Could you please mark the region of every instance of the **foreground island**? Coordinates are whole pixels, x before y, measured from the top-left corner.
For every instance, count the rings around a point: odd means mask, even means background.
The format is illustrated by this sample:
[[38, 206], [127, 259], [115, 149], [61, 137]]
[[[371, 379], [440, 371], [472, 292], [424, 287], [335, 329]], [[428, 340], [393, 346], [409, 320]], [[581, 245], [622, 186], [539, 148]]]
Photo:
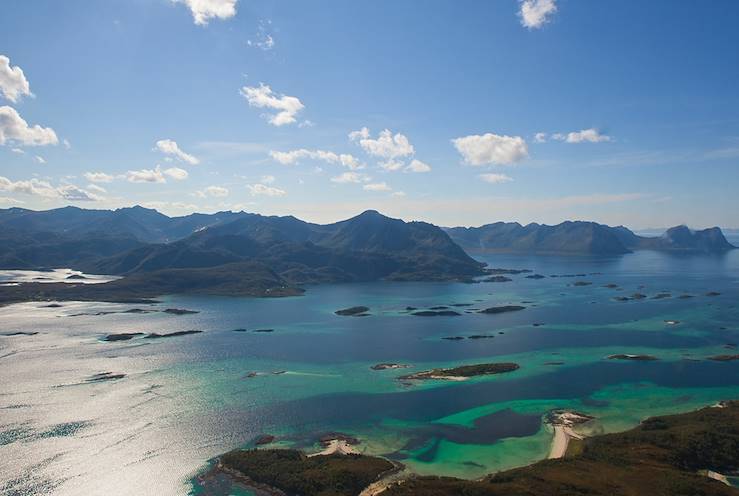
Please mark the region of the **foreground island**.
[[[571, 446], [565, 458], [538, 462], [530, 466], [497, 473], [472, 481], [448, 477], [414, 476], [397, 481], [397, 465], [383, 458], [356, 454], [341, 455], [309, 456], [295, 450], [236, 450], [222, 456], [214, 470], [226, 474], [236, 482], [266, 494], [298, 494], [306, 496], [347, 496], [373, 494], [392, 496], [497, 496], [618, 495], [670, 496], [687, 495], [737, 496], [739, 491], [729, 486], [723, 474], [735, 473], [739, 466], [739, 402], [732, 401], [684, 414], [651, 418], [629, 431], [592, 437]], [[387, 484], [379, 483], [386, 476]]]

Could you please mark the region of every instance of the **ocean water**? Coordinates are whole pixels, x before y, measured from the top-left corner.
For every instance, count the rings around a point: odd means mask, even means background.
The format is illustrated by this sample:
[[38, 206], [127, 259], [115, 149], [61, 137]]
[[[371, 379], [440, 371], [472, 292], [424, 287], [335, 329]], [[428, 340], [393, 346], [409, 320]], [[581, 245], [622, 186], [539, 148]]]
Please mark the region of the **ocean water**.
[[[59, 308], [31, 302], [0, 308], [0, 495], [146, 494], [249, 494], [223, 482], [222, 487], [201, 488], [198, 479], [215, 456], [236, 447], [249, 446], [261, 434], [277, 435], [276, 445], [317, 451], [320, 434], [338, 431], [358, 437], [360, 451], [400, 460], [412, 472], [472, 478], [543, 459], [549, 451], [552, 435], [541, 419], [552, 408], [572, 408], [597, 417], [583, 429], [590, 434], [629, 429], [648, 416], [686, 411], [739, 396], [739, 361], [717, 362], [706, 357], [739, 353], [739, 252], [718, 256], [680, 256], [643, 251], [616, 258], [495, 256], [484, 258], [493, 267], [530, 269], [547, 277], [536, 281], [517, 274], [507, 283], [370, 283], [309, 287], [305, 296], [278, 299], [172, 296], [153, 306], [63, 302]], [[434, 381], [412, 384], [397, 378], [413, 371], [464, 364], [515, 361], [521, 368], [511, 373], [457, 382]], [[104, 335], [123, 332], [162, 333], [199, 329], [202, 333], [156, 340], [138, 336], [128, 341], [104, 342]], [[461, 317], [416, 317], [405, 311], [406, 306], [422, 308], [468, 304], [455, 308]], [[485, 316], [472, 310], [506, 304], [524, 305], [524, 311]], [[370, 306], [370, 317], [340, 317], [333, 311], [355, 305]], [[651, 354], [659, 361], [618, 361], [605, 358], [617, 353]], [[374, 371], [369, 367], [384, 361], [410, 365], [409, 369]], [[173, 307], [197, 310], [197, 314], [173, 315], [155, 311]], [[483, 334], [494, 338], [447, 340], [442, 338]], [[616, 301], [639, 292], [648, 297], [638, 300]], [[148, 309], [151, 313], [120, 313], [133, 308]], [[653, 299], [659, 293], [670, 293], [670, 298]]]

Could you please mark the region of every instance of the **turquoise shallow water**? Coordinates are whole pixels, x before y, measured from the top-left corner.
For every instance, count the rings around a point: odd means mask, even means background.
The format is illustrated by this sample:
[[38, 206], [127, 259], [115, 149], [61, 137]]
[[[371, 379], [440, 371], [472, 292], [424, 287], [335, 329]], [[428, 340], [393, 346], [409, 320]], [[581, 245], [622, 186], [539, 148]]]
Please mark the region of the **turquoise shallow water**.
[[[512, 282], [471, 284], [379, 283], [310, 287], [305, 296], [285, 299], [169, 297], [151, 309], [175, 307], [199, 310], [193, 315], [142, 314], [72, 315], [130, 309], [129, 305], [68, 303], [57, 309], [29, 303], [0, 309], [4, 329], [39, 334], [0, 337], [0, 378], [4, 387], [0, 395], [0, 487], [10, 494], [90, 494], [107, 490], [112, 494], [203, 494], [196, 477], [213, 457], [234, 447], [247, 446], [260, 434], [277, 435], [279, 445], [316, 450], [319, 435], [328, 431], [341, 431], [360, 438], [359, 450], [400, 460], [415, 472], [471, 477], [536, 461], [547, 455], [552, 435], [540, 418], [552, 408], [574, 408], [597, 417], [585, 430], [592, 434], [628, 429], [647, 416], [690, 410], [725, 398], [739, 398], [739, 362], [714, 362], [705, 357], [736, 352], [732, 346], [739, 343], [739, 255], [683, 257], [643, 252], [615, 258], [492, 256], [486, 259], [492, 267], [527, 268], [546, 277], [537, 281], [515, 274]], [[456, 383], [437, 382], [409, 385], [396, 378], [411, 371], [489, 361], [514, 361], [522, 366], [517, 372]], [[103, 334], [118, 332], [168, 332], [198, 329], [203, 333], [158, 341], [139, 339], [114, 344], [100, 341]], [[404, 311], [407, 306], [422, 308], [470, 303], [458, 317], [414, 317]], [[495, 316], [464, 312], [504, 304], [524, 305], [524, 311]], [[652, 362], [615, 361], [604, 358], [616, 353], [651, 354], [660, 359]], [[339, 317], [333, 311], [357, 304], [371, 307], [369, 317]], [[375, 371], [369, 368], [380, 361], [410, 364], [410, 369]], [[88, 377], [105, 371], [126, 374], [119, 380], [90, 383]], [[204, 494], [238, 494], [224, 482], [223, 487], [207, 489]], [[621, 302], [615, 298], [640, 292], [648, 298]], [[489, 339], [446, 340], [442, 337], [492, 335]], [[233, 329], [274, 329], [271, 333], [237, 332]], [[53, 428], [82, 421], [75, 430]], [[653, 299], [656, 294], [669, 292], [671, 298]]]

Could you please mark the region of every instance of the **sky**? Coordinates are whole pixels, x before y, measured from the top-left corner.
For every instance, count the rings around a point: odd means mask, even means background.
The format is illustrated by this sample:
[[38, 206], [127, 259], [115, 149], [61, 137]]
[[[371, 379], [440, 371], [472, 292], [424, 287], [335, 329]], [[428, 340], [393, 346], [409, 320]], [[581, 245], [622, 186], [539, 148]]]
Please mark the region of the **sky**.
[[71, 205], [102, 210], [139, 204], [171, 215], [228, 210], [295, 216], [313, 222], [333, 222], [373, 208], [390, 216], [451, 226], [506, 221], [556, 223], [573, 218], [641, 229], [677, 225], [739, 227], [739, 13], [737, 1], [436, 0], [359, 2], [292, 0], [3, 0], [0, 18], [0, 208], [19, 207], [39, 210]]

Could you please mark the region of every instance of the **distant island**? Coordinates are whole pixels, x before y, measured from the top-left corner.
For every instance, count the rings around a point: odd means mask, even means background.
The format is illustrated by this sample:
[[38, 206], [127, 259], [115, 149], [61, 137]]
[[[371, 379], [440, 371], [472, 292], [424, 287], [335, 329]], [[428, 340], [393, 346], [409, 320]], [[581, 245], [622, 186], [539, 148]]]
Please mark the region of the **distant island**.
[[589, 255], [617, 255], [629, 253], [636, 250], [652, 250], [682, 253], [724, 253], [735, 248], [726, 239], [718, 227], [701, 230], [692, 230], [685, 226], [679, 226], [668, 229], [662, 236], [654, 237], [639, 236], [624, 226], [612, 227], [594, 222], [568, 221], [552, 226], [534, 223], [526, 225], [499, 222], [478, 227], [454, 227], [445, 229], [452, 239], [469, 253], [501, 252], [514, 253]]

